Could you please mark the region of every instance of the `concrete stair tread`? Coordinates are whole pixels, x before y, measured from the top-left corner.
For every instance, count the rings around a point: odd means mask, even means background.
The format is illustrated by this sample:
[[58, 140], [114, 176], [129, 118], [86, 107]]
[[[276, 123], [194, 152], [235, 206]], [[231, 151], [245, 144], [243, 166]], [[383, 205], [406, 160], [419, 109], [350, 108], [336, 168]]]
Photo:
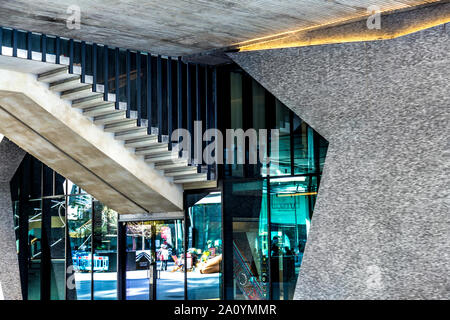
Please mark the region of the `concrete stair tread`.
[[108, 132], [112, 132], [114, 133], [127, 130], [132, 129], [137, 127], [137, 121], [134, 119], [132, 119], [125, 118], [120, 121], [105, 124], [104, 131]]
[[196, 182], [207, 181], [207, 174], [205, 173], [197, 173], [195, 174], [187, 175], [174, 178], [174, 183], [180, 184], [181, 183], [187, 183]]
[[117, 110], [115, 107], [115, 103], [113, 102], [103, 102], [105, 103], [96, 106], [90, 107], [83, 109], [83, 114], [92, 117], [113, 114], [123, 111], [124, 110]]
[[147, 135], [147, 127], [143, 126], [140, 126], [133, 129], [117, 132], [115, 134], [115, 138], [119, 140], [126, 140], [128, 139], [142, 137]]
[[96, 124], [107, 125], [112, 127], [115, 125], [120, 125], [120, 123], [134, 121], [134, 126], [127, 126], [127, 128], [133, 128], [135, 125], [137, 128], [137, 122], [136, 115], [135, 113], [131, 113], [129, 118], [126, 117], [126, 111], [124, 110], [115, 110], [117, 111], [111, 113], [94, 117], [94, 123]]
[[171, 161], [176, 162], [177, 158], [178, 160], [178, 154], [170, 152], [166, 152], [161, 154], [149, 155], [145, 156], [145, 161], [151, 163], [156, 163], [169, 162]]
[[50, 83], [63, 80], [74, 76], [68, 72], [68, 67], [64, 67], [57, 69], [42, 73], [38, 75], [38, 81], [44, 82], [46, 83]]
[[157, 136], [153, 135], [148, 135], [140, 138], [125, 140], [125, 146], [128, 147], [137, 148], [151, 146], [157, 144], [158, 144], [158, 140]]
[[169, 177], [172, 176], [174, 177], [179, 176], [183, 176], [195, 174], [197, 173], [197, 167], [191, 166], [186, 166], [184, 167], [168, 169], [164, 170], [164, 175]]
[[61, 92], [74, 89], [85, 86], [85, 84], [81, 82], [81, 80], [79, 76], [72, 76], [72, 77], [64, 79], [50, 83], [49, 88], [50, 90], [58, 92]]
[[187, 159], [179, 158], [178, 159], [174, 159], [167, 161], [162, 161], [158, 163], [155, 164], [155, 168], [159, 170], [164, 170], [178, 168], [182, 167], [186, 167], [188, 166], [188, 162]]
[[139, 148], [135, 150], [136, 155], [142, 155], [150, 157], [154, 157], [166, 155], [171, 155], [172, 153], [172, 151], [170, 151], [166, 148], [162, 147], [160, 148], [154, 147], [156, 148]]
[[73, 89], [61, 92], [61, 99], [63, 99], [72, 100], [81, 98], [88, 97], [96, 93], [92, 91], [92, 86], [90, 85], [83, 85], [83, 86]]

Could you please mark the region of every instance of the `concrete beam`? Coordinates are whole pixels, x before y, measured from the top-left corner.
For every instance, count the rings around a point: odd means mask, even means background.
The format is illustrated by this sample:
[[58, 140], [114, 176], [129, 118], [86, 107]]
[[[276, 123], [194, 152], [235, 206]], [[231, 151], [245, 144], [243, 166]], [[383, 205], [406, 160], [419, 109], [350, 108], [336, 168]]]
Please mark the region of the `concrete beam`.
[[314, 28], [270, 36], [244, 42], [237, 45], [234, 48], [244, 51], [248, 51], [274, 49], [329, 44], [354, 42], [369, 41], [392, 39], [426, 29], [450, 22], [450, 3], [446, 0], [432, 5], [396, 12], [379, 13], [379, 27], [369, 28], [367, 16], [363, 20], [355, 21], [350, 21], [341, 25], [322, 26]]
[[183, 206], [183, 191], [181, 186], [175, 184], [160, 171], [148, 165], [142, 157], [137, 156], [124, 147], [123, 142], [115, 140], [113, 134], [104, 132], [102, 127], [96, 126], [78, 110], [71, 107], [70, 102], [60, 99], [59, 95], [49, 90], [46, 84], [38, 82], [35, 75], [0, 69], [0, 131], [22, 148], [62, 175], [70, 179], [102, 202], [122, 214], [145, 212], [169, 212], [181, 210]]

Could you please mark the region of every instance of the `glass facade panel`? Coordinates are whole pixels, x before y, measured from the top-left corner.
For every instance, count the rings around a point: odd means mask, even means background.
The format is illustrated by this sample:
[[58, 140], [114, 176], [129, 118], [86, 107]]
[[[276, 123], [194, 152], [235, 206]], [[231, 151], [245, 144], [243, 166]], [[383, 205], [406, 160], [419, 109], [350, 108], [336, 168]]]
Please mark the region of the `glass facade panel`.
[[232, 242], [227, 244], [229, 249], [228, 254], [232, 254], [233, 260], [232, 287], [227, 288], [227, 292], [232, 292], [231, 298], [239, 300], [264, 300], [269, 298], [269, 276], [268, 278], [269, 258], [268, 221], [267, 216], [267, 189], [265, 180], [258, 180], [247, 182], [227, 182], [224, 187], [224, 214], [231, 223]]
[[[67, 275], [67, 299], [74, 300], [91, 300], [91, 272], [90, 267], [92, 235], [92, 197], [88, 195], [74, 195], [68, 197], [67, 218], [68, 240], [68, 251], [67, 258], [68, 262]], [[69, 189], [74, 191], [79, 187], [69, 182]]]
[[42, 246], [42, 214], [41, 203], [40, 199], [35, 201], [30, 201], [24, 204], [23, 208], [27, 214], [28, 220], [28, 248], [29, 252], [28, 257], [28, 300], [41, 300], [41, 276]]
[[222, 247], [221, 192], [213, 192], [205, 196], [193, 195], [188, 195], [187, 198], [188, 203], [194, 203], [188, 207], [187, 234], [187, 253], [185, 266], [187, 269], [187, 293], [188, 299], [196, 300], [209, 299], [220, 299], [222, 295]]
[[155, 222], [155, 245], [158, 275], [156, 281], [156, 300], [183, 300], [185, 297], [184, 287], [185, 275], [183, 267], [184, 257], [184, 234], [183, 232], [184, 226], [181, 220], [173, 220], [169, 221], [161, 221]]
[[[20, 264], [22, 285], [25, 289], [24, 299], [33, 300], [89, 300], [93, 298], [100, 299], [117, 299], [117, 213], [99, 203], [74, 184], [27, 154], [11, 182], [14, 214], [19, 261], [27, 261]], [[92, 236], [93, 203], [95, 203], [95, 226], [94, 239]], [[94, 283], [95, 294], [90, 290]]]
[[[263, 165], [236, 164], [237, 155], [242, 152], [249, 160], [248, 142], [241, 151], [233, 144], [235, 163], [218, 166], [219, 182], [218, 189], [190, 191], [185, 194], [185, 220], [134, 222], [118, 222], [118, 214], [93, 198], [79, 187], [28, 155], [11, 183], [19, 260], [27, 262], [20, 265], [22, 281], [25, 285], [24, 299], [110, 300], [122, 297], [132, 300], [163, 299], [234, 299], [245, 300], [292, 299], [296, 280], [299, 273], [315, 200], [328, 144], [324, 139], [255, 81], [241, 70], [228, 72], [222, 94], [216, 98], [226, 107], [220, 124], [222, 128], [241, 129], [280, 129], [279, 141], [267, 174]], [[131, 64], [131, 85], [136, 85], [136, 60], [133, 52]], [[121, 96], [126, 82], [121, 68], [120, 86]], [[192, 87], [192, 106], [195, 111], [197, 95]], [[204, 100], [201, 100], [202, 118], [206, 117]], [[191, 80], [195, 79], [195, 66], [191, 66]], [[156, 59], [152, 58], [152, 68], [156, 69]], [[204, 83], [203, 68], [199, 79]], [[199, 98], [206, 93], [201, 87]], [[126, 58], [121, 51], [120, 60]], [[99, 82], [103, 81], [100, 71]]]
[[92, 267], [94, 274], [94, 300], [117, 300], [117, 237], [118, 213], [110, 209], [97, 201], [94, 201], [93, 240], [93, 256]]
[[[323, 138], [266, 90], [253, 80], [248, 85], [250, 77], [242, 71], [235, 71], [231, 68], [229, 80], [225, 75], [225, 80], [230, 81], [230, 88], [224, 87], [220, 99], [230, 99], [230, 110], [225, 112], [223, 128], [257, 129], [268, 128], [279, 130], [278, 141], [272, 139], [269, 131], [269, 149], [270, 155], [269, 176], [262, 163], [260, 174], [255, 174], [255, 166], [248, 163], [242, 166], [242, 170], [239, 175], [225, 167], [223, 176], [224, 236], [224, 245], [225, 299], [292, 299], [295, 285], [301, 263], [312, 213], [328, 144]], [[242, 106], [238, 113], [234, 110], [236, 105]], [[251, 111], [247, 111], [249, 104]]]
[[290, 110], [280, 102], [276, 99], [275, 106], [275, 125], [274, 129], [279, 129], [278, 145], [271, 140], [271, 148], [270, 175], [272, 176], [291, 175], [291, 137], [290, 130], [291, 126], [290, 117]]
[[[230, 108], [231, 121], [229, 129], [239, 129], [243, 128], [243, 89], [242, 76], [240, 73], [230, 72], [230, 79], [231, 83], [230, 88], [230, 100], [231, 110]], [[236, 177], [244, 177], [244, 166], [237, 163], [238, 155], [243, 154], [244, 150], [238, 148], [235, 141], [231, 143], [231, 147], [234, 151], [234, 158], [229, 166], [231, 169], [231, 176]], [[226, 151], [223, 155], [227, 156]], [[226, 160], [228, 164], [230, 160]]]
[[65, 200], [64, 196], [59, 198], [45, 199], [43, 201], [44, 221], [50, 228], [46, 228], [48, 243], [50, 250], [50, 300], [65, 300], [65, 239], [66, 213]]
[[293, 120], [294, 161], [294, 174], [302, 174], [311, 173], [315, 171], [315, 164], [314, 141], [314, 132], [312, 128], [308, 126], [305, 122], [301, 121], [297, 116]]
[[297, 279], [309, 230], [314, 204], [317, 192], [317, 180], [313, 177], [304, 177], [299, 177], [279, 178], [270, 180], [271, 244], [271, 276], [273, 295], [273, 299], [280, 300], [289, 300], [293, 299], [294, 292]]
[[126, 300], [150, 300], [150, 269], [151, 265], [155, 260], [155, 255], [152, 250], [152, 235], [154, 232], [154, 224], [151, 222], [127, 222], [126, 227]]

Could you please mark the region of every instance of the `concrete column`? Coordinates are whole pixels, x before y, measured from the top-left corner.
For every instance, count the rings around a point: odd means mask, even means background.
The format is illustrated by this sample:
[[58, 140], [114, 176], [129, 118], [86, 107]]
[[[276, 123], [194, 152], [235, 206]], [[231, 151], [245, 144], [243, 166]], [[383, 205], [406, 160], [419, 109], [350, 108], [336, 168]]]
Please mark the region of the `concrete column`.
[[230, 54], [232, 59], [330, 142], [324, 171], [295, 295], [295, 299], [448, 299], [450, 295], [449, 267], [450, 263], [449, 171], [450, 157], [449, 144], [450, 128], [450, 23], [391, 40], [339, 44], [238, 53]]
[[0, 296], [7, 300], [22, 300], [21, 286], [19, 268], [13, 219], [13, 210], [10, 189], [10, 181], [26, 153], [6, 138], [0, 139], [0, 291]]

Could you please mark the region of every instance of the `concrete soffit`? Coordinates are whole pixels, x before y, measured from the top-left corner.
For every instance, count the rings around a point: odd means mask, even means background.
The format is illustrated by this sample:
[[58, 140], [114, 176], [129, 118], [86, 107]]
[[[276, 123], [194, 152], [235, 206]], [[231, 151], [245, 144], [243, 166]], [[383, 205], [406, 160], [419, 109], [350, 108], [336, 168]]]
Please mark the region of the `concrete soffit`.
[[392, 39], [430, 28], [450, 22], [450, 0], [445, 0], [440, 2], [408, 9], [382, 13], [374, 11], [371, 15], [361, 20], [355, 21], [349, 21], [343, 24], [317, 27], [305, 30], [289, 31], [284, 33], [266, 37], [245, 41], [228, 48], [231, 51], [249, 51], [320, 45], [353, 42], [384, 40]]

